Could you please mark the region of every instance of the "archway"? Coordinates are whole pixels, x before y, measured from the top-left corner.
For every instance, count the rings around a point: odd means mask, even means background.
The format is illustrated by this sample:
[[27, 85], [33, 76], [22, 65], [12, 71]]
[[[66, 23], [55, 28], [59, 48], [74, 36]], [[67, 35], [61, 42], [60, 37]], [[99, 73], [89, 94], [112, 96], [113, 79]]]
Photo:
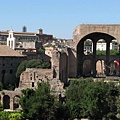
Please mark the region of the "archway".
[[10, 97], [8, 95], [4, 95], [3, 98], [3, 109], [10, 109]]
[[16, 95], [15, 97], [14, 95], [13, 102], [14, 110], [19, 109], [19, 102], [20, 96]]
[[[104, 40], [105, 42], [105, 55], [101, 56], [104, 58], [106, 64], [105, 69], [106, 69], [106, 75], [109, 75], [109, 68], [107, 67], [106, 66], [110, 66], [109, 65], [110, 58], [109, 60], [110, 54], [110, 42], [114, 39], [115, 39], [114, 37], [108, 34], [97, 32], [93, 32], [95, 33], [91, 33], [83, 37], [79, 42], [77, 46], [77, 76], [84, 76], [84, 72], [83, 67], [84, 60], [89, 58], [92, 62], [91, 63], [91, 70], [93, 73], [93, 77], [96, 77], [97, 73], [96, 66], [96, 61], [97, 61], [99, 57], [102, 57], [99, 55], [97, 55], [97, 42], [100, 40]], [[86, 56], [84, 53], [84, 43], [87, 39], [88, 41], [88, 39], [92, 41], [92, 53], [94, 53]]]
[[110, 76], [119, 76], [120, 68], [119, 61], [117, 60], [113, 60], [111, 61], [110, 62]]
[[96, 63], [96, 77], [105, 77], [105, 61], [103, 60], [98, 60]]
[[91, 68], [91, 60], [85, 60], [83, 63], [83, 75], [84, 77], [88, 77], [91, 76], [92, 73]]

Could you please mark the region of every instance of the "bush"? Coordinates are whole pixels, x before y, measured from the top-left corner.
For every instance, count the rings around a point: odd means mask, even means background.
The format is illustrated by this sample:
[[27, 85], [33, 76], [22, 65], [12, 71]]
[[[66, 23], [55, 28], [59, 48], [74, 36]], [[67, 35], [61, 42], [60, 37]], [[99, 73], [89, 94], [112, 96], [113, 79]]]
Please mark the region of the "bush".
[[23, 113], [19, 112], [7, 112], [3, 111], [1, 112], [0, 113], [0, 120], [23, 120]]
[[0, 111], [3, 111], [3, 105], [4, 104], [0, 103]]

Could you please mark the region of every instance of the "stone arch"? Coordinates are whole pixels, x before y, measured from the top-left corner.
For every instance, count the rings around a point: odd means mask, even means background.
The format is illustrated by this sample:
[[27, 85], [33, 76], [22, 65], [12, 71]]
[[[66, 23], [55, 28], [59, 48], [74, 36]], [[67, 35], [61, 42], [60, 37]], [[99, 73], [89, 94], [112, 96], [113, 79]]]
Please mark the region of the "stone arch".
[[88, 77], [89, 75], [90, 77], [92, 73], [90, 72], [92, 72], [91, 69], [92, 69], [91, 62], [92, 64], [91, 60], [87, 59], [85, 61], [84, 59], [83, 66], [83, 76]]
[[14, 110], [19, 109], [19, 102], [20, 96], [19, 95], [15, 95], [13, 98], [13, 108]]
[[10, 96], [6, 95], [4, 95], [3, 98], [3, 108], [6, 109], [10, 109]]
[[110, 68], [110, 76], [119, 76], [120, 68], [120, 67], [117, 63], [120, 61], [116, 59], [114, 59], [109, 62]]
[[[92, 67], [91, 67], [93, 71], [93, 75], [95, 78], [97, 73], [96, 68], [96, 51], [97, 41], [101, 40], [99, 39], [104, 39], [104, 40], [106, 43], [106, 65], [107, 67], [109, 63], [110, 49], [110, 42], [114, 39], [115, 39], [114, 37], [108, 34], [103, 33], [99, 32], [94, 32], [92, 33], [91, 33], [85, 36], [81, 39], [77, 45], [77, 76], [83, 76], [83, 66], [82, 68], [83, 60], [84, 60], [86, 56], [84, 54], [84, 47], [83, 47], [84, 45], [84, 41], [87, 39], [91, 39], [93, 43], [92, 45], [93, 53], [91, 56], [88, 56], [91, 58], [92, 62]], [[109, 69], [110, 68], [106, 67], [106, 74], [109, 75]]]
[[74, 30], [73, 35], [73, 42], [74, 40], [76, 47], [77, 45], [81, 39], [87, 35], [95, 32], [109, 34], [107, 35], [113, 36], [117, 39], [120, 44], [120, 24], [80, 24], [82, 25], [78, 25]]
[[105, 74], [105, 61], [101, 59], [99, 59], [96, 63], [96, 73], [97, 71], [96, 75], [99, 77], [103, 77]]

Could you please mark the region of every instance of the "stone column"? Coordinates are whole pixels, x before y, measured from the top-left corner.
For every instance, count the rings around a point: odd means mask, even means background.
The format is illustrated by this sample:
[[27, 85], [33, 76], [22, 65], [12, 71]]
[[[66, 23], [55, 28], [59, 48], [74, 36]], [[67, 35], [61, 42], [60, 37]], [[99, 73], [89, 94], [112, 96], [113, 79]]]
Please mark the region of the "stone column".
[[10, 98], [10, 110], [14, 110], [14, 102], [13, 98]]
[[106, 74], [108, 77], [110, 69], [109, 66], [109, 62], [110, 50], [110, 42], [105, 43], [107, 44], [106, 47]]
[[93, 72], [92, 70], [93, 74], [93, 77], [96, 77], [96, 45], [97, 41], [95, 39], [93, 42], [93, 66], [92, 64]]

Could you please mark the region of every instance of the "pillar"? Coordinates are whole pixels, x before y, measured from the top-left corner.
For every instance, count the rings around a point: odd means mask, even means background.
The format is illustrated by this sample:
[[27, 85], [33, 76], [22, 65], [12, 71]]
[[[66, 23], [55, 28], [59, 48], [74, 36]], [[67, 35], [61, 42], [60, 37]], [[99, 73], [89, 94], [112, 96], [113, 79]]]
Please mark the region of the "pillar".
[[10, 110], [14, 110], [14, 102], [13, 98], [10, 98]]
[[97, 41], [95, 39], [93, 42], [93, 66], [92, 64], [93, 72], [92, 70], [93, 74], [93, 77], [96, 77], [96, 45]]
[[59, 79], [59, 75], [60, 69], [59, 71], [60, 67], [59, 69], [60, 65], [59, 63], [60, 61], [60, 55], [59, 51], [55, 50], [52, 54], [51, 62], [52, 66], [51, 64], [53, 73], [53, 78]]
[[109, 41], [105, 44], [107, 44], [106, 47], [106, 74], [108, 77], [110, 69], [109, 66], [109, 62], [110, 50], [110, 42]]

